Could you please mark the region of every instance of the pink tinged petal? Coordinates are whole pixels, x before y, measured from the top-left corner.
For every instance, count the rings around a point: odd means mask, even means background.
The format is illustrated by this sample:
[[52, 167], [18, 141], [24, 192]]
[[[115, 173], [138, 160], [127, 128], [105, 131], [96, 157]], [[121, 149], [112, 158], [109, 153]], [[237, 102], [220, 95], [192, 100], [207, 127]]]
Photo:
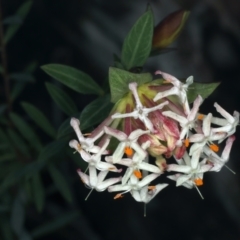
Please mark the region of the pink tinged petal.
[[131, 176], [133, 172], [133, 168], [130, 167], [129, 169], [128, 167], [122, 179], [122, 185], [125, 185]]
[[117, 147], [112, 156], [113, 157], [112, 159], [114, 164], [119, 162], [122, 158], [124, 154], [124, 150], [126, 146], [126, 143], [122, 142], [120, 142]]
[[90, 145], [91, 145], [104, 134], [104, 133], [103, 129], [102, 131], [98, 132], [98, 134], [96, 134], [93, 138], [91, 134], [90, 137], [85, 139], [86, 142]]
[[81, 142], [85, 140], [85, 139], [82, 134], [79, 127], [80, 123], [80, 121], [76, 118], [71, 118], [70, 123], [70, 124], [73, 128], [78, 138], [79, 142]]
[[236, 137], [233, 135], [231, 136], [227, 139], [226, 144], [221, 156], [222, 158], [225, 162], [228, 161], [231, 149], [234, 141], [235, 141]]
[[127, 135], [123, 132], [116, 129], [115, 129], [108, 127], [104, 127], [104, 129], [105, 133], [112, 136], [116, 138], [120, 141], [123, 141], [127, 139]]
[[117, 185], [116, 185], [108, 187], [108, 191], [110, 192], [123, 191], [130, 191], [131, 190], [131, 186], [127, 185], [123, 185], [119, 184]]
[[134, 111], [130, 113], [123, 113], [125, 114], [117, 113], [113, 115], [112, 116], [113, 119], [121, 118], [125, 118], [129, 117], [138, 118], [138, 111]]
[[189, 137], [189, 141], [192, 142], [196, 142], [197, 143], [202, 142], [205, 138], [206, 137], [202, 134], [197, 134], [199, 133], [192, 135]]
[[199, 108], [203, 101], [203, 99], [199, 94], [198, 96], [195, 100], [193, 104], [193, 108], [192, 108], [188, 117], [188, 120], [191, 121], [192, 121], [196, 118]]
[[187, 175], [183, 175], [178, 178], [176, 182], [176, 186], [180, 186], [181, 185], [187, 181], [191, 178], [191, 174]]
[[140, 129], [136, 129], [138, 130], [134, 130], [133, 133], [132, 131], [128, 138], [130, 142], [131, 141], [137, 141], [137, 139], [142, 135], [147, 134], [150, 132], [148, 130], [146, 131]]
[[142, 198], [140, 196], [139, 191], [133, 190], [131, 192], [132, 197], [138, 202], [142, 202]]
[[97, 187], [95, 189], [98, 191], [103, 191], [110, 187], [112, 185], [120, 181], [121, 181], [121, 177], [117, 177], [119, 178], [111, 178], [104, 181], [97, 185]]
[[180, 86], [181, 82], [175, 77], [167, 73], [163, 72], [159, 70], [155, 72], [155, 75], [160, 74], [161, 74], [164, 79], [172, 83], [173, 85]]
[[158, 110], [162, 109], [166, 104], [167, 106], [169, 102], [167, 101], [164, 102], [156, 106], [149, 108], [145, 108], [144, 107], [143, 112], [148, 114], [148, 113]]
[[152, 122], [151, 123], [150, 119], [145, 116], [141, 117], [140, 115], [139, 118], [139, 119], [143, 122], [145, 126], [150, 132], [154, 133], [155, 132]]
[[78, 169], [77, 172], [81, 179], [83, 183], [90, 187], [90, 185], [89, 176], [81, 171], [82, 170]]
[[217, 112], [218, 112], [225, 118], [226, 118], [229, 123], [233, 123], [235, 119], [226, 111], [219, 105], [216, 103], [214, 103], [214, 107], [216, 108]]
[[148, 163], [144, 162], [138, 164], [138, 168], [142, 170], [145, 170], [152, 173], [157, 173], [159, 174], [163, 172], [158, 168], [158, 167]]
[[176, 87], [172, 87], [172, 88], [163, 92], [156, 93], [158, 94], [154, 97], [153, 101], [155, 101], [155, 102], [165, 97], [172, 95], [179, 95], [179, 89]]
[[138, 187], [141, 188], [147, 185], [152, 181], [161, 175], [159, 174], [158, 174], [152, 173], [154, 174], [150, 174], [145, 177], [138, 183]]
[[98, 179], [97, 178], [97, 171], [95, 167], [96, 166], [93, 166], [89, 165], [89, 176], [90, 186], [93, 188], [95, 188], [97, 184]]
[[202, 129], [205, 136], [209, 136], [210, 134], [211, 126], [211, 122], [212, 114], [210, 113], [204, 118], [203, 122], [203, 126]]
[[142, 104], [139, 98], [137, 90], [137, 84], [136, 82], [132, 82], [130, 83], [129, 84], [129, 89], [131, 90], [135, 100], [136, 104], [137, 107], [142, 106]]
[[189, 173], [191, 171], [191, 167], [189, 166], [180, 165], [174, 164], [169, 164], [167, 167], [167, 171], [170, 172], [168, 171], [173, 171], [183, 173]]

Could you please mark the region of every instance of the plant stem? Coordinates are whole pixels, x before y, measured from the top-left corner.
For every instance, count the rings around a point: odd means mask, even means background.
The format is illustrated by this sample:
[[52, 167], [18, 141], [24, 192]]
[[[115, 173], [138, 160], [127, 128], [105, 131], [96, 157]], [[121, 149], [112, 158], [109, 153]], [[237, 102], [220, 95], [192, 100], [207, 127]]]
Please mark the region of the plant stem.
[[6, 52], [6, 48], [4, 40], [3, 24], [2, 7], [2, 0], [0, 0], [0, 48], [1, 54], [2, 66], [3, 70], [2, 75], [4, 81], [5, 97], [6, 95], [7, 109], [9, 114], [11, 112], [12, 104], [11, 98], [10, 95], [10, 80], [8, 72], [7, 56]]

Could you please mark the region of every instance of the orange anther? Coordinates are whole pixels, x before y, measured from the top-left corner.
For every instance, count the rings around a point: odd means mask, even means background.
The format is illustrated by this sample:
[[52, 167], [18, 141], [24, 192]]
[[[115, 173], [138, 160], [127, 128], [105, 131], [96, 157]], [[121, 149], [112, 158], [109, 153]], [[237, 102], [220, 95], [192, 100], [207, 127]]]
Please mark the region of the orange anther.
[[133, 155], [133, 149], [129, 147], [125, 147], [124, 151], [127, 156], [128, 157], [132, 157]]
[[136, 170], [133, 172], [135, 176], [139, 179], [142, 178], [142, 173], [138, 170]]
[[185, 147], [189, 147], [189, 145], [190, 143], [188, 138], [187, 137], [184, 141], [184, 143]]
[[123, 198], [123, 195], [119, 193], [120, 194], [118, 194], [114, 196], [114, 200], [121, 198]]
[[155, 190], [156, 188], [156, 186], [148, 186], [148, 189], [151, 190]]
[[87, 133], [83, 134], [83, 136], [90, 136], [92, 134], [90, 133]]
[[196, 178], [194, 181], [194, 183], [197, 185], [195, 186], [199, 186], [203, 185], [203, 180], [200, 178]]
[[219, 151], [219, 147], [215, 144], [212, 144], [209, 146], [212, 151], [217, 152]]
[[77, 148], [80, 152], [82, 149], [80, 144], [77, 144]]
[[197, 118], [199, 119], [197, 120], [203, 120], [204, 116], [203, 114], [199, 114]]

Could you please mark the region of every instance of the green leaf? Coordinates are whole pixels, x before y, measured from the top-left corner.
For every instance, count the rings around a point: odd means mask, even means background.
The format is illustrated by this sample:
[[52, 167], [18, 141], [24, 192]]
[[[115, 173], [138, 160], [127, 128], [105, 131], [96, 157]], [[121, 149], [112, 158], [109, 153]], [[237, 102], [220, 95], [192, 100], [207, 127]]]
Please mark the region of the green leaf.
[[10, 119], [11, 119], [13, 123], [21, 134], [23, 138], [25, 138], [29, 143], [31, 145], [38, 151], [39, 151], [43, 148], [42, 147], [41, 143], [38, 137], [35, 133], [33, 129], [30, 126], [30, 125], [25, 122], [21, 117], [14, 113], [10, 113]]
[[35, 161], [35, 162], [30, 163], [21, 167], [18, 166], [16, 169], [11, 171], [4, 180], [0, 187], [0, 192], [4, 191], [5, 190], [12, 185], [17, 183], [24, 177], [31, 177], [38, 172], [45, 166], [45, 162], [39, 162]]
[[45, 196], [45, 190], [42, 182], [41, 177], [39, 173], [33, 175], [32, 184], [32, 188], [33, 196], [36, 207], [39, 212], [42, 212], [44, 206]]
[[74, 211], [67, 213], [61, 215], [52, 220], [47, 222], [33, 230], [31, 235], [35, 240], [35, 238], [39, 238], [52, 232], [56, 231], [61, 228], [62, 228], [66, 225], [72, 222], [75, 218], [79, 216], [79, 212], [75, 210]]
[[132, 73], [119, 69], [111, 67], [109, 69], [109, 79], [111, 94], [111, 102], [115, 103], [120, 99], [128, 92], [129, 92], [128, 84], [131, 82], [137, 82], [139, 86], [140, 85], [143, 84], [152, 80], [152, 75], [149, 73], [139, 73], [141, 74]]
[[54, 141], [50, 143], [46, 146], [43, 149], [40, 153], [38, 157], [38, 161], [43, 161], [43, 162], [48, 160], [54, 156], [58, 155], [63, 150], [65, 146], [68, 146], [67, 142], [62, 140], [57, 140], [59, 141]]
[[125, 67], [125, 68], [129, 70], [133, 67], [139, 67], [144, 65], [150, 54], [152, 46], [153, 29], [154, 25], [153, 16], [151, 9], [148, 9], [138, 20], [134, 25], [128, 34], [124, 41], [121, 57], [122, 63]]
[[188, 95], [188, 99], [189, 103], [191, 103], [195, 100], [198, 95], [201, 95], [203, 99], [207, 98], [210, 94], [211, 95], [214, 90], [218, 87], [220, 83], [219, 82], [215, 83], [197, 83], [195, 82], [189, 86], [187, 94]]
[[78, 111], [77, 107], [73, 100], [70, 98], [68, 94], [67, 94], [61, 89], [52, 84], [48, 83], [45, 83], [46, 87], [49, 93], [53, 99], [62, 111], [66, 113], [67, 115], [71, 116], [77, 113]]
[[10, 129], [7, 129], [7, 132], [9, 137], [15, 148], [19, 150], [20, 152], [26, 156], [30, 157], [30, 155], [29, 150], [27, 145], [24, 141], [19, 134], [12, 129], [8, 128]]
[[[17, 16], [23, 21], [30, 10], [30, 9], [32, 5], [32, 1], [27, 1], [23, 3], [18, 10], [17, 9], [16, 16]], [[14, 35], [18, 30], [20, 28], [21, 24], [13, 24], [15, 25], [10, 25], [7, 29], [7, 30], [4, 36], [4, 41], [5, 43], [9, 42], [9, 41]]]
[[35, 79], [31, 73], [13, 73], [9, 75], [10, 79], [17, 81], [24, 82], [31, 82], [31, 83], [35, 82]]
[[20, 94], [24, 89], [26, 85], [26, 82], [17, 82], [13, 84], [13, 87], [11, 91], [11, 98], [13, 102]]
[[48, 169], [51, 176], [56, 186], [63, 197], [67, 202], [71, 203], [72, 201], [72, 195], [69, 187], [68, 184], [65, 179], [61, 172], [53, 165], [51, 164], [50, 163]]
[[43, 113], [33, 105], [29, 103], [25, 102], [22, 102], [21, 105], [26, 112], [32, 119], [41, 129], [45, 131], [45, 133], [49, 135], [51, 137], [55, 138], [56, 134], [56, 132], [55, 130]]
[[49, 75], [63, 84], [76, 91], [77, 92], [85, 94], [93, 94], [102, 95], [103, 91], [99, 85], [87, 74], [83, 72], [72, 67], [67, 66], [59, 64], [49, 64], [41, 67], [43, 71], [44, 71]]
[[113, 106], [113, 105], [110, 101], [110, 97], [109, 95], [105, 95], [107, 96], [100, 97], [92, 102], [84, 108], [82, 112], [80, 117], [81, 129], [82, 130], [86, 129], [104, 120], [109, 114]]

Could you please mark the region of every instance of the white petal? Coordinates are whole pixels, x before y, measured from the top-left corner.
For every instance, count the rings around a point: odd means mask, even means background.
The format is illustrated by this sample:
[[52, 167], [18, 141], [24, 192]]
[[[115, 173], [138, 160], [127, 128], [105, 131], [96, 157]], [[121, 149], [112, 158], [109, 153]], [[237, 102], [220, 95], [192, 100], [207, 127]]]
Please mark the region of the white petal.
[[125, 185], [131, 176], [133, 172], [133, 168], [127, 168], [127, 169], [123, 177], [122, 178], [122, 184]]
[[145, 177], [138, 183], [138, 187], [141, 188], [147, 185], [152, 181], [161, 175], [157, 174], [153, 173], [154, 174], [150, 174]]
[[123, 132], [116, 129], [115, 129], [108, 127], [104, 127], [104, 129], [105, 133], [110, 135], [116, 138], [120, 141], [123, 141], [127, 139], [127, 135]]
[[156, 173], [160, 173], [162, 172], [158, 167], [148, 163], [143, 162], [139, 164], [138, 165], [139, 169], [149, 171], [147, 172]]
[[211, 123], [212, 114], [210, 113], [204, 118], [203, 123], [203, 125], [202, 129], [205, 136], [209, 136], [210, 135]]
[[98, 191], [102, 191], [106, 190], [110, 186], [120, 181], [121, 181], [121, 177], [117, 177], [119, 178], [111, 178], [104, 181], [97, 185], [97, 187], [95, 189]]
[[191, 171], [191, 167], [189, 166], [180, 165], [174, 164], [169, 164], [167, 168], [167, 171], [173, 171], [183, 173], [189, 173]]
[[142, 200], [140, 196], [139, 191], [133, 190], [131, 192], [132, 197], [138, 202], [142, 202]]
[[180, 186], [181, 185], [185, 182], [191, 178], [191, 174], [187, 175], [183, 175], [178, 178], [176, 182], [176, 186]]
[[88, 175], [84, 173], [79, 169], [78, 171], [77, 169], [77, 172], [81, 179], [83, 183], [90, 187], [89, 176]]
[[175, 113], [171, 111], [165, 111], [161, 113], [163, 114], [163, 115], [171, 118], [177, 121], [182, 124], [184, 124], [184, 125], [188, 123], [188, 120], [184, 117]]
[[117, 185], [116, 185], [108, 187], [108, 191], [110, 192], [121, 191], [130, 191], [131, 190], [131, 186], [127, 185], [123, 185], [119, 184]]
[[96, 166], [90, 166], [89, 164], [89, 176], [90, 186], [93, 188], [95, 188], [97, 184], [97, 171], [95, 167]]
[[113, 163], [116, 163], [121, 160], [124, 154], [124, 150], [126, 146], [126, 143], [124, 142], [120, 142], [117, 147], [112, 156], [113, 158]]

